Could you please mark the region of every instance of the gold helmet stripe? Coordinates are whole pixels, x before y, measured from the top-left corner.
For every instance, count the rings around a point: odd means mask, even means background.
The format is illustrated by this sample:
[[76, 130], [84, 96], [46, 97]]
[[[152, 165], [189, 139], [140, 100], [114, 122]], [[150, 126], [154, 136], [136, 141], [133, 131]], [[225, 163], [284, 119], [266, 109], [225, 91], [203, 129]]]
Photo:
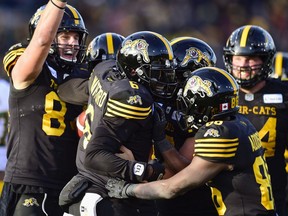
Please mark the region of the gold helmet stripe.
[[246, 45], [249, 31], [252, 26], [251, 25], [247, 25], [243, 30], [240, 42], [240, 47], [245, 47]]
[[114, 49], [113, 40], [112, 33], [108, 33], [106, 34], [107, 42], [106, 40], [107, 44], [108, 54], [113, 54], [115, 52]]
[[277, 76], [277, 77], [281, 78], [283, 70], [282, 71], [283, 61], [283, 53], [281, 52], [277, 52], [275, 56], [275, 73]]
[[66, 5], [67, 8], [68, 6], [68, 8], [72, 13], [74, 17], [75, 23], [77, 25], [81, 24], [80, 23], [80, 18], [76, 10], [76, 9], [69, 5]]
[[180, 37], [173, 39], [170, 44], [172, 45], [180, 41], [187, 39], [191, 39], [191, 37]]
[[160, 39], [162, 40], [166, 47], [168, 52], [169, 58], [169, 60], [172, 60], [173, 58], [173, 54], [172, 49], [169, 43], [170, 42], [167, 42], [166, 38], [165, 40], [163, 36], [157, 33], [153, 32], [150, 32], [155, 35]]

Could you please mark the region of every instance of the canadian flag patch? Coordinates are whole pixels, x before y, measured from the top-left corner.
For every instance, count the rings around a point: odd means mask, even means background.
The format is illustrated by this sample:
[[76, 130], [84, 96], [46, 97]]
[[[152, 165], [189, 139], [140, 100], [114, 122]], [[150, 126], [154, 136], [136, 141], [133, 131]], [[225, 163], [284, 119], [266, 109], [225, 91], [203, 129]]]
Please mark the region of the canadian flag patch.
[[220, 104], [220, 111], [225, 111], [229, 109], [229, 103], [222, 103], [224, 104]]

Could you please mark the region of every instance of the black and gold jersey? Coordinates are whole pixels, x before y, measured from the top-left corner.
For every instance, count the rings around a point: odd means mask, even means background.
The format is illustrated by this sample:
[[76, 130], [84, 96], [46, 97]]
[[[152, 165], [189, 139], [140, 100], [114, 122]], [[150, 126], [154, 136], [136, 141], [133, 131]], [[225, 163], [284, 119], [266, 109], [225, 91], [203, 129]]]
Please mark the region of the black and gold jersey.
[[256, 130], [252, 124], [242, 114], [236, 114], [235, 116], [231, 116], [230, 120], [209, 122], [200, 128], [195, 137], [195, 157], [197, 156], [214, 163], [223, 163], [231, 165], [229, 170], [220, 172], [214, 179], [207, 183], [211, 188], [213, 201], [217, 210], [219, 215], [225, 215], [229, 216], [236, 215], [268, 215], [274, 213], [274, 201], [272, 193], [272, 189], [268, 169], [260, 139]]
[[[45, 188], [51, 188], [61, 190], [77, 171], [75, 161], [77, 146], [79, 139], [76, 132], [75, 118], [82, 112], [82, 106], [71, 105], [60, 100], [57, 94], [57, 88], [60, 76], [66, 76], [65, 73], [59, 73], [45, 63], [42, 71], [32, 85], [22, 90], [17, 90], [11, 85], [10, 89], [9, 104], [10, 126], [9, 130], [7, 151], [8, 159], [6, 168], [4, 181], [16, 184], [37, 186]], [[76, 67], [71, 73], [78, 73]], [[61, 77], [61, 80], [65, 80], [65, 77]]]
[[268, 79], [265, 86], [259, 91], [253, 94], [246, 94], [240, 91], [239, 100], [240, 112], [246, 116], [255, 127], [259, 134], [263, 146], [265, 150], [265, 154], [271, 178], [276, 207], [279, 200], [284, 203], [285, 197], [286, 177], [284, 152], [288, 145], [288, 86], [284, 82], [277, 79]]
[[[128, 181], [134, 181], [131, 176], [132, 162], [126, 161], [114, 155], [119, 152], [120, 146], [123, 145], [132, 151], [136, 161], [146, 162], [148, 161], [152, 145], [152, 134], [153, 120], [152, 116], [153, 100], [149, 91], [142, 85], [124, 78], [119, 78], [119, 73], [115, 68], [115, 61], [105, 61], [97, 65], [89, 80], [89, 100], [86, 112], [86, 119], [84, 129], [84, 136], [80, 139], [80, 143], [78, 148], [77, 163], [79, 172], [91, 179], [97, 192], [101, 191], [106, 193], [104, 183], [109, 176], [122, 178]], [[87, 166], [92, 168], [92, 171], [87, 170]]]

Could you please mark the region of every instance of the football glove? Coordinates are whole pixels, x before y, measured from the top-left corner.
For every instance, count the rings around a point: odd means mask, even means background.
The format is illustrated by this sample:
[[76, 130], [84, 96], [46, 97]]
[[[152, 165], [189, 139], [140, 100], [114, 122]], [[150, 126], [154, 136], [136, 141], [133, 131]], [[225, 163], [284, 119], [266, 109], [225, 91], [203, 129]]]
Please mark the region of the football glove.
[[109, 198], [110, 197], [112, 197], [122, 199], [127, 198], [131, 196], [133, 196], [133, 184], [130, 184], [123, 180], [114, 178], [109, 178], [107, 182], [105, 186], [105, 187], [108, 191]]

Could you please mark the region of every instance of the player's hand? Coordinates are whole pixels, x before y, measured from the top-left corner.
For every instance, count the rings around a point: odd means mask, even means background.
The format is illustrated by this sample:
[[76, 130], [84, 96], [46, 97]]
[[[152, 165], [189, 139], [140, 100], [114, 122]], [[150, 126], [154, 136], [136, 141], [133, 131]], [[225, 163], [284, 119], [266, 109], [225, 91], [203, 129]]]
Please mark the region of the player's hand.
[[134, 184], [130, 184], [123, 180], [114, 178], [110, 178], [107, 182], [105, 186], [105, 188], [109, 191], [108, 193], [109, 197], [112, 197], [122, 199], [127, 198], [133, 194], [132, 192], [132, 188], [128, 188]]
[[165, 173], [165, 168], [163, 164], [157, 159], [153, 159], [148, 162], [148, 170], [150, 166], [151, 167], [151, 171], [149, 173], [149, 177], [146, 179], [149, 181], [154, 181], [162, 179]]
[[165, 112], [161, 106], [157, 103], [155, 101], [154, 105], [153, 116], [154, 121], [153, 124], [153, 140], [156, 142], [160, 141], [164, 139], [165, 139], [165, 129], [167, 122], [165, 116]]
[[133, 155], [132, 151], [127, 148], [126, 147], [122, 145], [120, 148], [121, 153], [116, 153], [115, 155], [125, 160], [134, 161], [135, 161], [134, 155]]

